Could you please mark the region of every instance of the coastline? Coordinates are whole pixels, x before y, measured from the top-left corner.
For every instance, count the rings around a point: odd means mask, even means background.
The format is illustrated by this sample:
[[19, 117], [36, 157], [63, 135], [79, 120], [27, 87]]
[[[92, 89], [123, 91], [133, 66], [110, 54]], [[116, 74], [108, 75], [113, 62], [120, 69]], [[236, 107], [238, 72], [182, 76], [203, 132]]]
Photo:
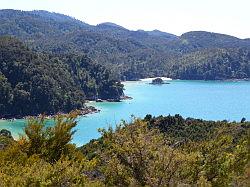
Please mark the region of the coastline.
[[173, 81], [177, 80], [182, 81], [221, 81], [230, 82], [245, 81], [250, 81], [250, 78], [245, 78], [239, 79], [235, 78], [229, 79], [181, 79], [177, 78], [161, 77], [147, 77], [149, 78], [145, 78], [136, 80], [131, 80], [123, 81], [120, 83], [133, 82], [138, 82], [143, 81], [141, 82], [145, 81], [146, 82], [154, 80], [152, 79], [160, 78], [165, 81]]
[[146, 82], [154, 80], [152, 79], [160, 78], [165, 81], [168, 81], [175, 80], [177, 79], [173, 79], [168, 77], [146, 77], [148, 78], [143, 78], [139, 79], [139, 78], [135, 80], [131, 80], [121, 81], [121, 83], [132, 82], [144, 82], [145, 81]]
[[151, 81], [157, 78], [160, 78], [164, 81], [169, 81], [174, 79], [167, 77], [149, 77], [147, 78], [139, 79], [139, 81]]
[[[19, 115], [13, 115], [5, 116], [0, 118], [0, 122], [7, 121], [13, 121], [22, 119], [26, 120], [27, 119], [35, 117], [33, 118], [35, 118], [40, 116], [44, 114], [39, 114], [37, 115], [27, 115], [23, 116]], [[95, 108], [94, 106], [86, 106], [85, 108], [79, 109], [80, 114], [78, 114], [84, 116], [86, 115], [100, 112], [100, 110]], [[63, 112], [59, 112], [54, 114], [48, 115], [44, 115], [46, 119], [51, 119], [60, 114], [67, 114]]]
[[[151, 81], [156, 78], [161, 78], [166, 81], [178, 80], [183, 81], [202, 81], [206, 82], [210, 81], [227, 82], [249, 81], [250, 81], [250, 78], [238, 79], [220, 79], [214, 80], [195, 79], [190, 80], [188, 79], [174, 79], [167, 77], [149, 77], [147, 78], [139, 79], [135, 81], [122, 81], [122, 83], [131, 82], [147, 82]], [[43, 114], [35, 114], [33, 115], [24, 115], [26, 116], [18, 115], [10, 115], [0, 116], [0, 122], [7, 121], [13, 121], [19, 119], [27, 119], [31, 117], [38, 117], [42, 115]], [[94, 102], [121, 102], [124, 100], [129, 100], [133, 99], [132, 97], [125, 95], [123, 96], [122, 96], [118, 99], [108, 99], [90, 100], [86, 100], [86, 104]], [[80, 115], [84, 116], [86, 115], [100, 112], [100, 110], [95, 108], [94, 106], [88, 105], [85, 108], [81, 109], [79, 109], [80, 113]], [[54, 114], [49, 115], [45, 115], [45, 116], [47, 119], [51, 119], [57, 115], [60, 114], [67, 114], [63, 112], [59, 112]]]
[[[117, 99], [108, 99], [104, 100], [100, 99], [96, 100], [86, 100], [86, 107], [81, 109], [78, 109], [79, 113], [79, 116], [85, 116], [91, 114], [97, 113], [100, 112], [100, 109], [98, 109], [91, 105], [88, 105], [88, 104], [96, 102], [120, 102], [124, 100], [129, 100], [133, 99], [132, 97], [125, 95]], [[1, 116], [0, 118], [0, 122], [9, 121], [13, 121], [23, 119], [25, 120], [33, 117], [35, 118], [40, 116], [43, 115], [44, 115], [46, 119], [51, 119], [55, 117], [56, 115], [63, 114], [67, 114], [63, 112], [58, 112], [58, 113], [47, 115], [48, 114], [27, 115], [21, 116], [23, 115], [11, 115]]]
[[103, 102], [122, 102], [124, 100], [129, 100], [134, 99], [132, 97], [125, 95], [123, 96], [122, 96], [118, 99], [104, 99], [90, 100], [86, 100], [86, 103]]
[[[172, 86], [164, 85], [160, 88], [156, 87], [159, 91], [156, 96], [156, 91], [153, 86], [149, 86], [146, 82], [137, 81], [137, 83], [129, 82], [125, 86], [126, 90], [124, 94], [131, 96], [135, 99], [119, 102], [121, 103], [113, 103], [109, 102], [97, 103], [93, 100], [85, 104], [88, 106], [93, 106], [96, 108], [101, 110], [101, 113], [80, 117], [79, 124], [77, 127], [78, 131], [74, 140], [77, 144], [88, 141], [93, 138], [98, 137], [96, 129], [108, 126], [117, 124], [121, 119], [130, 120], [130, 115], [132, 112], [135, 116], [139, 117], [144, 114], [151, 113], [156, 115], [165, 114], [165, 115], [179, 113], [183, 115], [193, 117], [200, 116], [204, 119], [211, 120], [224, 120], [224, 119], [232, 121], [234, 120], [238, 121], [243, 117], [250, 119], [249, 114], [246, 109], [249, 108], [248, 101], [241, 102], [246, 99], [240, 99], [233, 96], [238, 95], [242, 98], [248, 98], [250, 97], [243, 94], [242, 89], [249, 88], [250, 84], [236, 84], [237, 88], [232, 93], [231, 86], [235, 84], [226, 84], [222, 87], [219, 80], [214, 82], [219, 86], [211, 86], [204, 81], [202, 81], [202, 87], [194, 83], [197, 81], [190, 81], [186, 82], [178, 81], [177, 82], [173, 81]], [[13, 132], [12, 134], [18, 137], [18, 133], [23, 132], [22, 130], [24, 126], [24, 120], [16, 120], [16, 121], [3, 124], [0, 127], [7, 128]], [[216, 92], [220, 96], [214, 97], [212, 93], [207, 95], [208, 99], [203, 100], [200, 102], [195, 103], [199, 108], [189, 112], [189, 106], [193, 105], [191, 101], [199, 101], [204, 98], [204, 93], [207, 93], [206, 87], [214, 91], [220, 89], [222, 91]], [[224, 93], [228, 93], [230, 97], [226, 97], [226, 102], [229, 98], [229, 102], [234, 104], [228, 104], [224, 101]], [[191, 90], [188, 94], [182, 92], [186, 89]], [[197, 91], [203, 93], [194, 96], [193, 93], [197, 93]], [[224, 110], [215, 110], [216, 107], [222, 108]], [[206, 102], [206, 108], [204, 111], [204, 102]], [[197, 88], [198, 89], [188, 89], [190, 88]], [[171, 91], [163, 91], [166, 89]], [[219, 99], [221, 96], [223, 99]], [[209, 102], [213, 100], [215, 102]], [[169, 105], [164, 103], [170, 103]], [[209, 113], [203, 113], [208, 111]], [[196, 99], [198, 95], [198, 100]], [[141, 104], [145, 103], [145, 105]]]

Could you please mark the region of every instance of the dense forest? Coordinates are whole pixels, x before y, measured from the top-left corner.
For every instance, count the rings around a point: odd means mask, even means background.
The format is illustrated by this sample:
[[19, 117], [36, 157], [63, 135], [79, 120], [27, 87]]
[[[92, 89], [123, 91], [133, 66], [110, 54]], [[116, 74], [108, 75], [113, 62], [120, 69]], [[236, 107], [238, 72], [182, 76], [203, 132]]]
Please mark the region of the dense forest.
[[171, 70], [169, 74], [168, 73], [169, 77], [180, 79], [201, 80], [214, 80], [237, 79], [242, 79], [250, 77], [250, 50], [240, 49], [231, 49], [233, 48], [223, 49], [218, 48], [216, 49], [207, 49], [199, 51], [186, 54], [181, 57], [176, 59], [174, 64], [172, 65]]
[[85, 99], [94, 99], [97, 97], [101, 99], [119, 99], [123, 92], [123, 85], [112, 76], [111, 72], [99, 64], [94, 63], [87, 56], [73, 54], [55, 55], [32, 51], [25, 45], [17, 39], [10, 37], [0, 37], [0, 111], [0, 116], [13, 116], [36, 115], [44, 112], [49, 114], [53, 114], [57, 112], [68, 112], [74, 109], [79, 109], [83, 108]]
[[245, 187], [249, 186], [249, 133], [250, 123], [243, 118], [240, 123], [224, 121], [208, 121], [190, 118], [184, 119], [181, 115], [155, 117], [148, 115], [143, 119], [135, 119], [130, 123], [123, 122], [114, 129], [100, 130], [102, 137], [79, 148], [69, 142], [75, 132], [73, 128], [77, 125], [75, 119], [77, 112], [73, 112], [67, 115], [55, 117], [55, 126], [46, 128], [44, 125], [45, 121], [43, 117], [36, 119], [30, 119], [25, 129], [25, 135], [14, 141], [10, 132], [6, 130], [0, 130], [0, 184], [4, 186], [53, 186], [172, 186], [241, 186]]
[[[138, 30], [132, 31], [116, 24], [107, 22], [94, 26], [65, 15], [43, 11], [0, 10], [0, 118], [43, 114], [36, 118], [32, 117], [27, 118], [27, 124], [24, 129], [24, 134], [15, 140], [7, 129], [0, 129], [0, 186], [91, 186], [196, 186], [200, 187], [211, 186], [219, 187], [230, 186], [250, 187], [250, 164], [249, 159], [250, 123], [243, 117], [241, 122], [217, 121], [208, 121], [200, 119], [184, 118], [177, 114], [173, 116], [157, 116], [147, 115], [142, 119], [133, 117], [130, 123], [123, 121], [114, 128], [100, 129], [100, 138], [92, 140], [87, 144], [77, 148], [72, 142], [77, 122], [77, 117], [86, 106], [85, 101], [98, 99], [119, 100], [123, 94], [123, 86], [120, 81], [125, 80], [136, 80], [147, 77], [164, 76], [176, 79], [205, 80], [250, 79], [250, 40], [238, 38], [222, 34], [199, 31], [192, 31], [179, 36], [157, 30], [151, 31]], [[60, 112], [67, 113], [54, 115], [52, 121], [55, 125], [47, 127], [45, 114], [55, 114]]]
[[125, 80], [136, 80], [140, 78], [159, 76], [168, 76], [172, 78], [189, 79], [241, 79], [250, 77], [249, 71], [250, 61], [249, 53], [250, 47], [250, 43], [249, 39], [241, 39], [231, 36], [220, 34], [201, 31], [194, 31], [178, 36], [156, 30], [152, 31], [147, 31], [139, 30], [134, 32], [113, 23], [103, 23], [96, 26], [93, 26], [65, 15], [43, 11], [29, 11], [7, 10], [0, 10], [0, 35], [9, 35], [17, 37], [27, 44], [33, 50], [41, 52], [45, 51], [56, 55], [68, 53], [80, 54], [85, 54], [93, 60], [111, 70], [118, 79]]

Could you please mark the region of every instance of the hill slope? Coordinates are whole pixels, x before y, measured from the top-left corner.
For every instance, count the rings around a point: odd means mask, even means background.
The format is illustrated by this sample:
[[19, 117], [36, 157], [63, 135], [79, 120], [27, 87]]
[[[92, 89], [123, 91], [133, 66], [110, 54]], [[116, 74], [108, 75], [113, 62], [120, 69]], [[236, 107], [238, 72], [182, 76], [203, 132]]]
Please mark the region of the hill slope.
[[[230, 36], [221, 34], [199, 31], [185, 33], [179, 37], [174, 35], [156, 30], [152, 31], [147, 31], [139, 30], [134, 32], [113, 23], [105, 23], [94, 26], [90, 25], [65, 15], [43, 11], [32, 11], [28, 12], [13, 10], [0, 10], [0, 35], [11, 35], [19, 38], [30, 46], [35, 50], [40, 51], [44, 51], [55, 54], [63, 54], [71, 52], [80, 54], [84, 53], [97, 62], [111, 69], [116, 74], [117, 78], [131, 80], [151, 76], [170, 76], [172, 71], [172, 66], [177, 71], [181, 71], [182, 66], [174, 66], [175, 64], [179, 64], [180, 59], [191, 55], [197, 51], [196, 55], [204, 55], [200, 58], [207, 58], [201, 51], [221, 49], [216, 52], [227, 50], [229, 47], [231, 51], [235, 50], [234, 55], [242, 55], [236, 52], [240, 49], [250, 50], [250, 41], [246, 39], [245, 40]], [[233, 72], [229, 72], [223, 77], [236, 78], [249, 78], [249, 74], [245, 72], [239, 76], [235, 77]], [[195, 74], [186, 78], [191, 79], [200, 79]], [[199, 62], [195, 60], [193, 62], [195, 67]], [[222, 76], [213, 76], [212, 80]], [[236, 58], [240, 59], [243, 58], [239, 56]], [[191, 66], [183, 65], [188, 68]], [[209, 59], [204, 60], [209, 62]], [[240, 69], [246, 69], [241, 67]]]
[[88, 98], [92, 99], [98, 94], [100, 98], [106, 99], [111, 98], [119, 98], [122, 94], [122, 86], [114, 78], [113, 80], [108, 70], [101, 66], [93, 63], [90, 59], [85, 56], [72, 55], [56, 56], [33, 52], [18, 40], [8, 37], [0, 37], [0, 89], [1, 93], [0, 98], [0, 113], [2, 116], [29, 115], [39, 114], [44, 112], [49, 113], [55, 113], [60, 111], [65, 112], [69, 112], [70, 110], [84, 108], [84, 100]]
[[210, 49], [206, 49], [186, 54], [179, 58], [175, 59], [174, 66], [170, 67], [171, 71], [169, 72], [169, 76], [175, 78], [179, 79], [204, 80], [214, 80], [237, 79], [242, 79], [250, 77], [250, 51], [245, 49], [219, 48], [214, 48]]

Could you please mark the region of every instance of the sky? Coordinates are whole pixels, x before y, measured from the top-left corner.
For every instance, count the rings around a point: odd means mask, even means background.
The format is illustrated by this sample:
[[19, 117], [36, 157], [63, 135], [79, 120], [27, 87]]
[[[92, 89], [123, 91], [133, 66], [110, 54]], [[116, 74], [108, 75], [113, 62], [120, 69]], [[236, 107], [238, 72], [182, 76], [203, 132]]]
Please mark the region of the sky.
[[250, 38], [250, 0], [0, 0], [0, 9], [36, 10], [45, 10], [60, 13], [74, 17], [89, 24], [94, 25], [104, 22], [112, 22], [122, 26], [131, 30], [136, 30], [140, 29], [147, 30], [152, 30], [156, 29], [178, 35], [190, 31], [196, 31], [200, 30], [220, 33], [232, 35], [241, 38]]

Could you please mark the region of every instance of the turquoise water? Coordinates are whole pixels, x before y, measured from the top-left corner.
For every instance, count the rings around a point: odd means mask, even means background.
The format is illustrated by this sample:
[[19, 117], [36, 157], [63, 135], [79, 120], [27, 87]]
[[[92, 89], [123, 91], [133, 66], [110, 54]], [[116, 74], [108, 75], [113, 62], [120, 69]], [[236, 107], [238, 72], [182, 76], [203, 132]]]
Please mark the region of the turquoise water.
[[[100, 135], [97, 130], [99, 128], [105, 128], [109, 126], [113, 126], [118, 123], [123, 119], [130, 121], [131, 119], [131, 115], [138, 117], [143, 117], [147, 114], [160, 115], [176, 114], [177, 113], [187, 117], [203, 118], [209, 120], [224, 120], [224, 119], [232, 121], [234, 120], [239, 121], [244, 117], [250, 120], [250, 82], [248, 81], [195, 81], [183, 81], [176, 80], [172, 81], [168, 81], [172, 84], [156, 85], [151, 85], [144, 81], [136, 82], [125, 82], [125, 94], [133, 97], [133, 100], [128, 100], [118, 103], [93, 103], [92, 105], [102, 110], [100, 111], [102, 112], [78, 118], [77, 132], [74, 136], [73, 143], [81, 145], [94, 138], [98, 138]], [[16, 135], [21, 132], [25, 124], [24, 121], [17, 121], [13, 122], [0, 122], [0, 129], [5, 128], [11, 130]]]

